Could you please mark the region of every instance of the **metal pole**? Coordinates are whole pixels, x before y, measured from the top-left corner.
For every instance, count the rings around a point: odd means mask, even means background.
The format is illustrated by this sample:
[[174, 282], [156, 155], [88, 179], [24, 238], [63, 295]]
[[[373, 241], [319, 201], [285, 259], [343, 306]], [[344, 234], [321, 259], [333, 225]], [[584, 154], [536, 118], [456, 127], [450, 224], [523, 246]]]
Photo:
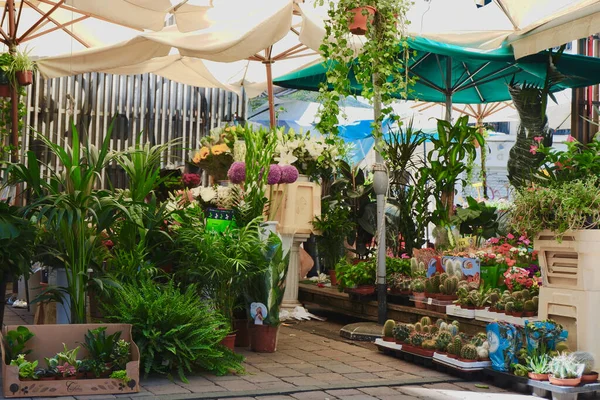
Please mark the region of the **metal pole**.
[[446, 61], [446, 104], [445, 102], [446, 110], [446, 121], [452, 122], [452, 58], [447, 56]]
[[272, 60], [262, 62], [265, 64], [267, 77], [267, 85], [268, 101], [269, 109], [270, 127], [272, 128], [276, 127], [275, 111], [274, 106], [274, 94], [273, 90], [272, 67]]

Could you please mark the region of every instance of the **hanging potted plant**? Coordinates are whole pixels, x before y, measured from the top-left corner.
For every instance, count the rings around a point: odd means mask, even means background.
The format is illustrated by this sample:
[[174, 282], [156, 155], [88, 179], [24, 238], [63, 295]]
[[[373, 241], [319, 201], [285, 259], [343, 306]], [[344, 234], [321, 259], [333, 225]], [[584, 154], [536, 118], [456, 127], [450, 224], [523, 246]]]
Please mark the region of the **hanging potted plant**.
[[30, 59], [29, 54], [31, 50], [26, 49], [23, 51], [16, 50], [18, 51], [13, 56], [11, 68], [19, 85], [23, 86], [27, 86], [33, 83], [33, 71], [35, 67], [34, 62]]
[[377, 11], [375, 7], [367, 5], [368, 6], [362, 6], [351, 9], [347, 11], [352, 15], [348, 28], [350, 32], [356, 35], [365, 35], [368, 29], [369, 25], [371, 25], [376, 12]]

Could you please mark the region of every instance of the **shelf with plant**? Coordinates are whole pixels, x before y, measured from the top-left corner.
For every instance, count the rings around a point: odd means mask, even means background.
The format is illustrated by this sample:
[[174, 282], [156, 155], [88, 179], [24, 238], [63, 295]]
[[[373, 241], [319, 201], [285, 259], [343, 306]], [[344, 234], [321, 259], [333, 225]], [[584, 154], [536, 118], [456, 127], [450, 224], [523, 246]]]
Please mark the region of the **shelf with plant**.
[[362, 261], [355, 263], [349, 263], [346, 259], [342, 259], [336, 267], [336, 274], [338, 274], [338, 291], [348, 291], [368, 295], [373, 294], [375, 289], [375, 281], [376, 273], [375, 262], [374, 260]]

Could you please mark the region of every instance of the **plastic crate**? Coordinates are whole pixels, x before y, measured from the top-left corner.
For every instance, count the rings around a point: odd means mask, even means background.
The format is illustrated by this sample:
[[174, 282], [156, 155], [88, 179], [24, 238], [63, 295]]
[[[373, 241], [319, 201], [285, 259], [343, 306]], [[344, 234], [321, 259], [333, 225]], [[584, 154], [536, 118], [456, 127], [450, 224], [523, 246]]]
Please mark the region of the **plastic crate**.
[[568, 232], [562, 237], [562, 241], [558, 242], [555, 235], [549, 231], [544, 231], [540, 233], [534, 242], [534, 249], [538, 251], [539, 261], [543, 279], [543, 286], [551, 288], [559, 288], [579, 290], [600, 291], [600, 270], [598, 264], [600, 257], [600, 230], [578, 230], [576, 231]]
[[600, 302], [600, 292], [596, 291], [584, 291], [543, 287], [540, 288], [539, 303], [539, 320], [551, 319], [561, 324], [568, 332], [568, 338], [567, 342], [571, 350], [575, 350], [586, 351], [596, 355], [600, 354], [600, 341], [597, 334], [598, 324], [598, 311], [596, 308]]

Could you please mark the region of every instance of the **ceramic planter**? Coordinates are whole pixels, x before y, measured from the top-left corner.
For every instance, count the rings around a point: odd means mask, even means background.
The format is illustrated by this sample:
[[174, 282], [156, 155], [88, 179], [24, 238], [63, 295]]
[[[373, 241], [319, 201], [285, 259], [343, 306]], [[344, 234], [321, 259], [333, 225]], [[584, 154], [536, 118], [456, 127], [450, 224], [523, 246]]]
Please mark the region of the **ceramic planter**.
[[27, 86], [32, 84], [33, 82], [33, 72], [31, 71], [17, 71], [15, 74], [19, 85], [23, 86]]
[[582, 375], [581, 380], [582, 383], [593, 383], [597, 381], [598, 381], [599, 374], [597, 372], [593, 372], [591, 373]]
[[578, 378], [564, 379], [555, 378], [553, 375], [549, 375], [549, 379], [550, 383], [554, 385], [561, 386], [573, 387], [579, 385], [581, 382], [581, 377]]
[[225, 338], [222, 339], [221, 344], [226, 347], [233, 351], [234, 351], [236, 338], [236, 334], [235, 333], [227, 335]]
[[352, 20], [348, 27], [350, 32], [356, 35], [365, 35], [367, 31], [368, 27], [369, 19], [373, 17], [376, 11], [375, 7], [369, 6], [362, 7], [357, 7], [348, 11], [353, 14]]
[[530, 372], [529, 371], [528, 376], [529, 378], [533, 380], [540, 381], [547, 381], [549, 378], [549, 374], [541, 374]]
[[263, 353], [272, 353], [276, 351], [277, 341], [279, 329], [279, 326], [259, 325], [252, 324], [250, 331], [251, 332], [250, 339], [250, 344], [251, 350], [256, 352]]

